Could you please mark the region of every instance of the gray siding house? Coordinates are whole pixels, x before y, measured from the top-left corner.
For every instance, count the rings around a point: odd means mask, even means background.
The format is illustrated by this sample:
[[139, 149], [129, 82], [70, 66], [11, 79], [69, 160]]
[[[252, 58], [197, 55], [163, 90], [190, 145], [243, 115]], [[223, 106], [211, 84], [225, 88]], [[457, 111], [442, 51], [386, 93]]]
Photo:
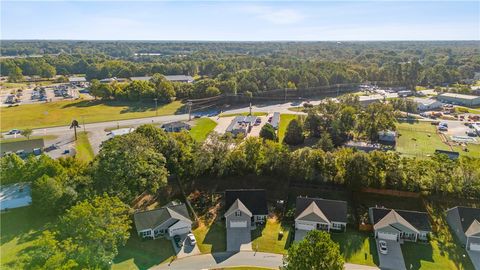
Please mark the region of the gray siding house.
[[297, 197], [296, 201], [295, 224], [295, 229], [308, 231], [316, 229], [319, 230], [332, 231], [330, 230], [339, 231], [345, 231], [347, 222], [347, 202], [336, 200], [328, 200], [319, 198]]
[[447, 221], [452, 230], [455, 234], [459, 240], [465, 247], [467, 250], [476, 251], [480, 251], [480, 209], [478, 208], [464, 207], [458, 206], [447, 210]]
[[410, 211], [371, 207], [369, 210], [370, 221], [374, 228], [375, 238], [387, 240], [393, 240], [401, 242], [406, 241], [410, 241], [417, 242], [418, 240], [427, 241], [428, 239], [428, 235], [431, 231], [431, 229], [428, 214], [424, 212]]
[[252, 228], [257, 224], [261, 224], [265, 223], [268, 213], [266, 195], [266, 191], [262, 189], [240, 189], [236, 190], [225, 190], [225, 207], [226, 211], [224, 216], [226, 220], [226, 228]]
[[172, 237], [176, 235], [186, 234], [190, 232], [192, 223], [186, 207], [183, 203], [180, 204], [172, 202], [165, 206], [157, 209], [134, 213], [134, 222], [138, 235], [144, 238], [150, 238], [154, 239], [165, 236]]

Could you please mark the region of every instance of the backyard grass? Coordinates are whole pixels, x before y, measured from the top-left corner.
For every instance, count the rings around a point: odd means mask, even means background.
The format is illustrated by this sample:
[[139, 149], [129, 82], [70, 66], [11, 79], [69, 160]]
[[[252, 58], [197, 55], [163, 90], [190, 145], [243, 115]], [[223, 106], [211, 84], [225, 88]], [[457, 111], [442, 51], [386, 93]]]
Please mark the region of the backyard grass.
[[226, 230], [223, 221], [218, 221], [208, 225], [201, 223], [193, 232], [197, 241], [197, 244], [201, 252], [204, 253], [222, 252], [226, 250]]
[[[245, 112], [243, 113], [229, 113], [227, 114], [223, 113], [218, 116], [221, 117], [225, 117], [240, 116], [240, 115], [244, 116], [248, 116], [249, 114], [249, 112]], [[269, 114], [265, 112], [264, 112], [252, 112], [252, 115], [257, 116], [265, 116]]]
[[[36, 128], [66, 125], [70, 124], [73, 119], [76, 119], [82, 123], [89, 123], [116, 120], [120, 120], [155, 116], [155, 112], [154, 105], [150, 104], [110, 101], [103, 101], [75, 100], [73, 101], [62, 101], [47, 103], [22, 105], [14, 107], [4, 107], [0, 108], [1, 131], [5, 131], [14, 128], [22, 129], [27, 128]], [[180, 101], [175, 101], [165, 105], [158, 106], [158, 115], [171, 115], [181, 112], [182, 104]]]
[[136, 232], [132, 231], [131, 236], [127, 243], [124, 247], [119, 248], [119, 253], [113, 262], [112, 268], [113, 270], [148, 269], [154, 266], [162, 263], [171, 260], [174, 255], [174, 252], [171, 241], [166, 239], [158, 239], [154, 240], [146, 239], [142, 239], [137, 236]]
[[375, 266], [379, 264], [378, 258], [378, 254], [376, 248], [375, 240], [366, 233], [359, 232], [349, 228], [347, 228], [347, 231], [343, 233], [332, 233], [331, 237], [333, 241], [339, 244], [341, 252], [346, 262], [351, 263], [364, 265]]
[[94, 153], [89, 141], [87, 132], [79, 132], [78, 134], [78, 138], [76, 142], [76, 157], [80, 160], [87, 162], [91, 161], [94, 157]]
[[[260, 227], [253, 231], [252, 232], [252, 246], [253, 250], [261, 252], [268, 252], [272, 253], [285, 254], [289, 246], [290, 241], [288, 241], [290, 236], [291, 226], [282, 226], [281, 222], [276, 219], [271, 218], [266, 221], [265, 227]], [[279, 240], [279, 232], [283, 230], [283, 237]]]
[[[410, 123], [399, 123], [397, 126], [397, 130], [399, 137], [397, 141], [396, 150], [404, 156], [413, 157], [426, 157], [434, 154], [436, 149], [451, 151], [450, 147], [441, 141], [440, 137], [436, 132], [436, 126], [430, 124], [430, 122], [414, 122]], [[476, 144], [469, 144], [468, 146], [469, 152], [464, 152], [460, 146], [453, 146], [453, 150], [458, 152], [462, 155], [476, 157], [480, 157], [480, 145]]]
[[209, 118], [204, 117], [206, 118], [201, 118], [197, 119], [194, 121], [194, 125], [190, 131], [190, 134], [196, 141], [201, 142], [205, 141], [207, 137], [213, 130], [217, 125], [217, 123]]
[[25, 251], [27, 249], [33, 245], [35, 240], [39, 235], [40, 233], [53, 219], [40, 214], [29, 206], [10, 210], [0, 214], [1, 225], [0, 236], [0, 269], [23, 269], [24, 267], [19, 259]]
[[278, 134], [279, 142], [282, 142], [285, 135], [286, 130], [288, 125], [293, 119], [297, 119], [299, 116], [300, 115], [292, 114], [281, 114], [280, 117], [280, 121], [278, 130]]

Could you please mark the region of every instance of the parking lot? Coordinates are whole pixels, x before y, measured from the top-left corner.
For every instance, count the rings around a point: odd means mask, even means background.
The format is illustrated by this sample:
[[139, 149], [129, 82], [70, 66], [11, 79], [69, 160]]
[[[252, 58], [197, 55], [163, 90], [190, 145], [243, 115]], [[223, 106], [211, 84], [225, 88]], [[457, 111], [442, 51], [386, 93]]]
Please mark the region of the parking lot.
[[381, 269], [390, 270], [406, 270], [406, 268], [401, 248], [400, 243], [396, 241], [392, 240], [384, 240], [387, 244], [388, 251], [387, 254], [382, 254], [380, 251], [379, 241], [381, 240], [376, 239], [376, 242], [380, 266]]
[[[31, 87], [24, 89], [13, 89], [9, 91], [3, 91], [0, 97], [1, 102], [1, 106], [12, 106], [18, 104], [30, 104], [44, 102], [51, 102], [63, 100], [68, 99], [75, 99], [80, 96], [80, 92], [84, 92], [84, 88], [80, 88], [71, 86], [66, 84], [58, 84], [45, 87]], [[83, 94], [88, 98], [92, 98], [88, 93]]]

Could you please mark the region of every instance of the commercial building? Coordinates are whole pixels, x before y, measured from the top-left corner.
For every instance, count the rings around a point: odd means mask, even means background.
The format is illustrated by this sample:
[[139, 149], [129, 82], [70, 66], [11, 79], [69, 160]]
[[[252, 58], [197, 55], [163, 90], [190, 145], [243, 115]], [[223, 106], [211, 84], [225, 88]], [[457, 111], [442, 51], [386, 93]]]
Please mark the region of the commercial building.
[[[172, 82], [176, 82], [191, 83], [194, 81], [193, 77], [188, 75], [164, 75], [165, 79]], [[153, 77], [149, 76], [141, 76], [139, 77], [130, 77], [130, 80], [135, 81], [148, 81]]]
[[453, 93], [445, 93], [438, 95], [437, 99], [443, 102], [457, 105], [470, 106], [475, 106], [480, 105], [480, 96], [469, 95]]
[[241, 134], [246, 135], [251, 129], [255, 123], [258, 117], [254, 116], [236, 116], [232, 121], [228, 127], [227, 126], [226, 132], [230, 132], [231, 133], [235, 136], [239, 134]]
[[433, 99], [423, 98], [415, 98], [413, 99], [417, 106], [417, 109], [420, 111], [434, 110], [442, 107], [443, 105], [443, 103], [439, 101]]

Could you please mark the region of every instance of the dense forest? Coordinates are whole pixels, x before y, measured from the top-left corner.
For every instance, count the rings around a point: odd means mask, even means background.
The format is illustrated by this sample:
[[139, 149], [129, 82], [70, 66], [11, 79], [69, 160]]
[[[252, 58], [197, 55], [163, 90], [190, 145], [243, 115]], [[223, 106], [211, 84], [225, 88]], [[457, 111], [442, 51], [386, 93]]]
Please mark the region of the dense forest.
[[[218, 94], [257, 93], [278, 89], [305, 89], [371, 81], [414, 89], [416, 85], [435, 86], [460, 82], [474, 77], [475, 72], [480, 72], [480, 45], [479, 41], [383, 42], [177, 42], [93, 41], [3, 41], [2, 46], [1, 75], [10, 77], [12, 81], [22, 80], [22, 76], [37, 76], [49, 78], [59, 75], [85, 74], [89, 80], [111, 77], [127, 77], [158, 74], [169, 75], [182, 74], [196, 76], [196, 83], [192, 85], [182, 84], [174, 85], [174, 95], [180, 98], [213, 96]], [[103, 98], [117, 98], [113, 93]]]

